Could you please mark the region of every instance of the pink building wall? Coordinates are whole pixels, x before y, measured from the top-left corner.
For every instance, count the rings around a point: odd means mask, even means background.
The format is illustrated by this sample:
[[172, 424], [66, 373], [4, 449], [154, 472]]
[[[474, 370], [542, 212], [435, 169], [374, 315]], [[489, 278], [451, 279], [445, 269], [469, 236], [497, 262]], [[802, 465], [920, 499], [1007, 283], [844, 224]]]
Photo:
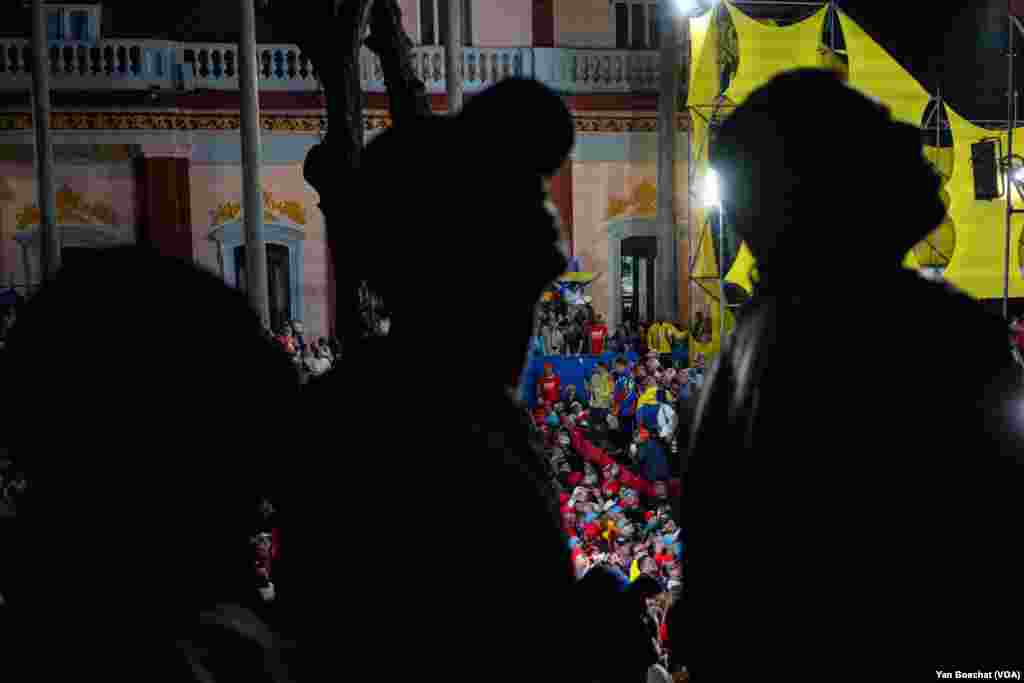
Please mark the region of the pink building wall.
[[485, 47], [508, 47], [529, 46], [533, 44], [532, 25], [532, 0], [470, 0], [472, 4], [473, 36], [474, 46]]
[[[614, 199], [628, 200], [639, 183], [657, 186], [657, 166], [655, 162], [630, 161], [626, 162], [573, 162], [574, 224], [575, 250], [585, 271], [597, 272], [605, 274], [591, 286], [590, 292], [595, 310], [607, 317], [612, 299], [612, 288], [614, 284], [608, 276], [610, 272], [608, 224], [609, 203]], [[677, 222], [686, 223], [688, 209], [686, 164], [677, 164], [676, 175], [677, 180], [676, 195]], [[656, 217], [654, 212], [641, 215], [650, 218]]]
[[417, 42], [418, 31], [417, 27], [418, 21], [418, 0], [399, 0], [399, 6], [402, 13], [402, 24], [407, 35], [415, 42]]
[[[262, 170], [263, 188], [277, 200], [298, 201], [305, 209], [307, 223], [302, 225], [281, 221], [285, 224], [302, 230], [305, 236], [303, 243], [304, 270], [300, 277], [304, 301], [304, 311], [298, 313], [306, 327], [308, 336], [325, 336], [329, 331], [327, 262], [328, 251], [322, 215], [317, 207], [319, 195], [306, 183], [302, 175], [302, 163], [277, 165], [265, 165]], [[228, 201], [242, 202], [242, 184], [241, 167], [236, 165], [193, 164], [191, 171], [191, 186], [193, 253], [197, 264], [219, 274], [218, 245], [209, 237], [216, 226], [213, 221], [213, 214], [219, 206]]]
[[[532, 45], [532, 0], [468, 0], [471, 2], [472, 38], [474, 47], [515, 47]], [[398, 0], [403, 16], [403, 26], [414, 43], [420, 44], [420, 0]]]
[[[136, 240], [136, 189], [133, 169], [130, 162], [99, 163], [89, 164], [56, 162], [55, 167], [55, 185], [58, 190], [65, 187], [82, 196], [82, 201], [91, 205], [105, 205], [113, 210], [114, 218], [111, 224], [102, 223], [125, 242], [132, 243]], [[5, 286], [12, 283], [23, 284], [25, 270], [21, 248], [15, 240], [18, 213], [24, 209], [38, 204], [37, 189], [34, 165], [25, 161], [0, 161], [0, 285]], [[33, 277], [38, 284], [39, 274], [38, 254], [32, 261]], [[65, 222], [82, 224], [89, 221], [69, 219]]]

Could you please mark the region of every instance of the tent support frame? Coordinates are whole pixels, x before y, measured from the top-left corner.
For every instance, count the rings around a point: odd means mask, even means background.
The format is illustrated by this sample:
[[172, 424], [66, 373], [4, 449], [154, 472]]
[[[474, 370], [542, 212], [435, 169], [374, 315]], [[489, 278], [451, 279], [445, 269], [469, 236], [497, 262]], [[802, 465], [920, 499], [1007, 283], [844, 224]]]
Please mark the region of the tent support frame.
[[[719, 215], [719, 238], [717, 268], [721, 311], [720, 322], [720, 343], [724, 343], [725, 335], [726, 311], [730, 308], [738, 308], [740, 305], [730, 305], [726, 297], [726, 279], [727, 273], [724, 267], [725, 247], [725, 217], [723, 205], [719, 204], [717, 208]], [[739, 6], [783, 6], [829, 7], [829, 40], [832, 51], [836, 51], [835, 6], [834, 2], [809, 2], [773, 0], [732, 0], [732, 4]], [[704, 119], [708, 125], [708, 134], [702, 142], [695, 159], [699, 160], [710, 141], [711, 131], [723, 107], [731, 106], [724, 102], [724, 90], [718, 96], [712, 105], [691, 104], [687, 106], [690, 111]], [[696, 249], [690, 249], [689, 279], [714, 298], [710, 290], [702, 285], [700, 281], [707, 278], [692, 277], [693, 267], [700, 252], [704, 234], [704, 229], [710, 223], [707, 215], [700, 230]], [[691, 157], [689, 176], [690, 200], [701, 200], [694, 188], [696, 177], [694, 158]], [[711, 116], [706, 116], [698, 110], [702, 108], [711, 108]], [[723, 11], [720, 3], [710, 10], [714, 12]], [[719, 42], [719, 65], [721, 62], [721, 42]]]
[[[1014, 49], [1015, 35], [1019, 30], [1024, 36], [1024, 27], [1013, 12], [1012, 0], [1007, 0], [1008, 32], [1008, 49], [1007, 53], [1008, 73], [1008, 88], [1007, 92], [1008, 108], [1008, 119], [1007, 138], [1008, 142], [1007, 157], [1007, 168], [1012, 171], [1012, 162], [1014, 155], [1014, 130], [1017, 124], [1017, 91], [1015, 87], [1015, 53]], [[1003, 317], [1009, 322], [1009, 293], [1011, 250], [1012, 218], [1015, 213], [1024, 213], [1024, 209], [1018, 209], [1013, 206], [1013, 198], [1010, 189], [1012, 178], [1008, 178], [1006, 194], [1007, 198], [1004, 261]]]

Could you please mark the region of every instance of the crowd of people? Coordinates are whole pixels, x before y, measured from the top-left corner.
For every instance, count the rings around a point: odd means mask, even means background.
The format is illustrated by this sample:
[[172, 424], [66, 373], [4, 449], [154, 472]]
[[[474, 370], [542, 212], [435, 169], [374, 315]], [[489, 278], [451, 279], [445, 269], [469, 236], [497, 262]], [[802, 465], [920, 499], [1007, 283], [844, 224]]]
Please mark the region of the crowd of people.
[[623, 321], [612, 330], [602, 315], [595, 313], [591, 304], [570, 305], [560, 301], [543, 301], [537, 308], [530, 346], [531, 357], [552, 356], [600, 355], [608, 352], [622, 354], [655, 351], [666, 366], [680, 367], [688, 361], [689, 339], [705, 344], [710, 343], [712, 332], [708, 320], [702, 311], [696, 311], [691, 325], [682, 325], [679, 320]]
[[[575, 312], [571, 351], [639, 353], [598, 365], [581, 386], [564, 386], [551, 363], [537, 383], [535, 410], [510, 399], [535, 338], [564, 354], [567, 320], [529, 321], [536, 300], [567, 265], [540, 184], [567, 160], [575, 126], [561, 99], [536, 82], [510, 78], [470, 99], [458, 116], [405, 121], [373, 137], [361, 160], [359, 188], [384, 224], [409, 225], [459, 175], [470, 204], [437, 232], [411, 231], [416, 249], [393, 250], [389, 230], [351, 231], [392, 318], [370, 343], [346, 337], [344, 365], [328, 339], [308, 345], [309, 357], [336, 361], [315, 383], [295, 381], [308, 349], [301, 322], [268, 334], [244, 298], [213, 274], [138, 246], [102, 250], [64, 270], [15, 315], [5, 311], [0, 371], [8, 392], [2, 436], [12, 451], [2, 488], [17, 503], [17, 524], [4, 520], [0, 584], [5, 676], [17, 681], [62, 680], [88, 675], [120, 683], [153, 676], [180, 681], [293, 683], [358, 671], [364, 677], [636, 683], [692, 674], [695, 683], [779, 677], [803, 683], [822, 679], [807, 656], [880, 668], [907, 657], [910, 632], [930, 651], [914, 652], [914, 663], [957, 658], [983, 645], [994, 662], [1019, 649], [1019, 634], [997, 615], [1021, 606], [1019, 531], [1022, 438], [1018, 381], [1006, 352], [1006, 325], [966, 297], [901, 269], [901, 255], [938, 225], [945, 211], [913, 130], [824, 71], [780, 75], [736, 109], [719, 131], [713, 156], [735, 196], [727, 208], [759, 265], [754, 302], [705, 374], [706, 314], [684, 331], [680, 320], [623, 330], [619, 347], [597, 315]], [[837, 188], [865, 185], [899, 213], [865, 257], [865, 279], [806, 277], [819, 261], [821, 222]], [[864, 356], [863, 339], [849, 334], [820, 339], [838, 310], [886, 330], [888, 368], [943, 367], [953, 351], [972, 361], [956, 372], [838, 383], [839, 371]], [[791, 105], [812, 96], [845, 122], [855, 160], [832, 174], [820, 174], [820, 141], [836, 123]], [[494, 185], [509, 197], [487, 237], [503, 259], [486, 263], [479, 257], [479, 215], [493, 203]], [[502, 138], [480, 151], [481, 132], [528, 112], [535, 122], [526, 138]], [[444, 305], [453, 292], [486, 278], [499, 283], [455, 311]], [[485, 342], [460, 345], [436, 331], [459, 326], [492, 331]], [[870, 219], [870, 201], [833, 215], [845, 231]], [[408, 394], [412, 351], [423, 358], [423, 392]], [[196, 341], [196, 329], [233, 352], [215, 355]], [[145, 339], [110, 355], [115, 334]], [[424, 178], [418, 159], [451, 163]], [[887, 161], [869, 176], [857, 175], [883, 151]], [[683, 361], [674, 348], [687, 338], [696, 351]], [[935, 320], [945, 322], [943, 343], [934, 343]]]
[[325, 375], [340, 357], [341, 346], [337, 336], [321, 337], [315, 341], [307, 343], [304, 334], [304, 324], [297, 319], [283, 325], [276, 334], [272, 334], [273, 339], [288, 356], [294, 364], [302, 382]]
[[699, 390], [704, 380], [704, 359], [697, 355], [693, 367], [674, 368], [672, 356], [651, 350], [635, 364], [622, 357], [615, 358], [611, 368], [599, 361], [582, 389], [563, 384], [551, 364], [545, 364], [543, 375], [537, 381], [537, 405], [530, 414], [539, 446], [547, 458], [559, 499], [563, 527], [571, 549], [574, 572], [580, 581], [593, 571], [609, 574], [624, 590], [644, 593], [642, 622], [652, 631], [650, 655], [665, 672], [680, 672], [683, 667], [679, 657], [672, 657], [668, 636], [668, 613], [681, 597], [685, 536], [668, 501], [679, 496], [681, 468]]

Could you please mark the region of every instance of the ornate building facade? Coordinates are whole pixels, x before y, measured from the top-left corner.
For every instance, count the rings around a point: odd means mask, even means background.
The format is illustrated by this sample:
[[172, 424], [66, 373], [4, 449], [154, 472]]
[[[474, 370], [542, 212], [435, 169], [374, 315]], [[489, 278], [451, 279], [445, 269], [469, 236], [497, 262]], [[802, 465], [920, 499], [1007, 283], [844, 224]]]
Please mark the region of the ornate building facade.
[[[138, 12], [137, 3], [52, 4], [49, 11], [58, 219], [67, 260], [84, 249], [114, 244], [149, 243], [168, 254], [189, 259], [221, 275], [229, 285], [244, 284], [241, 190], [242, 178], [236, 36], [231, 36], [231, 13], [207, 4], [170, 22]], [[678, 284], [655, 282], [650, 236], [655, 235], [659, 59], [653, 3], [591, 0], [465, 0], [462, 75], [467, 95], [509, 75], [533, 76], [563, 94], [576, 119], [577, 143], [570, 159], [552, 182], [551, 195], [562, 216], [565, 251], [580, 258], [583, 269], [604, 274], [592, 287], [595, 308], [614, 322], [632, 314], [648, 315], [637, 306], [654, 300], [654, 288]], [[271, 25], [258, 25], [265, 217], [273, 321], [300, 318], [313, 335], [332, 330], [333, 277], [317, 195], [302, 177], [302, 162], [325, 128], [324, 109], [312, 68], [295, 47], [279, 41]], [[28, 11], [0, 34], [0, 285], [31, 289], [40, 282], [37, 240], [38, 217], [30, 93]], [[444, 27], [439, 24], [448, 0], [401, 0], [405, 28], [414, 42], [418, 74], [428, 87], [435, 111], [445, 112]], [[366, 99], [366, 136], [389, 125], [381, 70], [370, 53], [364, 50], [361, 67]], [[676, 220], [685, 228], [687, 213], [687, 118], [681, 114], [676, 121]], [[633, 278], [621, 278], [624, 255]], [[428, 229], [424, 226], [400, 226], [401, 230]]]

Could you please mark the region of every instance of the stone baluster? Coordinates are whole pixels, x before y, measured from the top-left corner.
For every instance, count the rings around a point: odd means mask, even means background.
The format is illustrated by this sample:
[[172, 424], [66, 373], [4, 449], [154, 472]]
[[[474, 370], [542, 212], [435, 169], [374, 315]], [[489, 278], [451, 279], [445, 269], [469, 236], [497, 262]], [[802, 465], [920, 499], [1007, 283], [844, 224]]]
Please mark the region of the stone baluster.
[[297, 58], [296, 51], [289, 49], [283, 52], [285, 73], [288, 80], [294, 80], [298, 77]]

